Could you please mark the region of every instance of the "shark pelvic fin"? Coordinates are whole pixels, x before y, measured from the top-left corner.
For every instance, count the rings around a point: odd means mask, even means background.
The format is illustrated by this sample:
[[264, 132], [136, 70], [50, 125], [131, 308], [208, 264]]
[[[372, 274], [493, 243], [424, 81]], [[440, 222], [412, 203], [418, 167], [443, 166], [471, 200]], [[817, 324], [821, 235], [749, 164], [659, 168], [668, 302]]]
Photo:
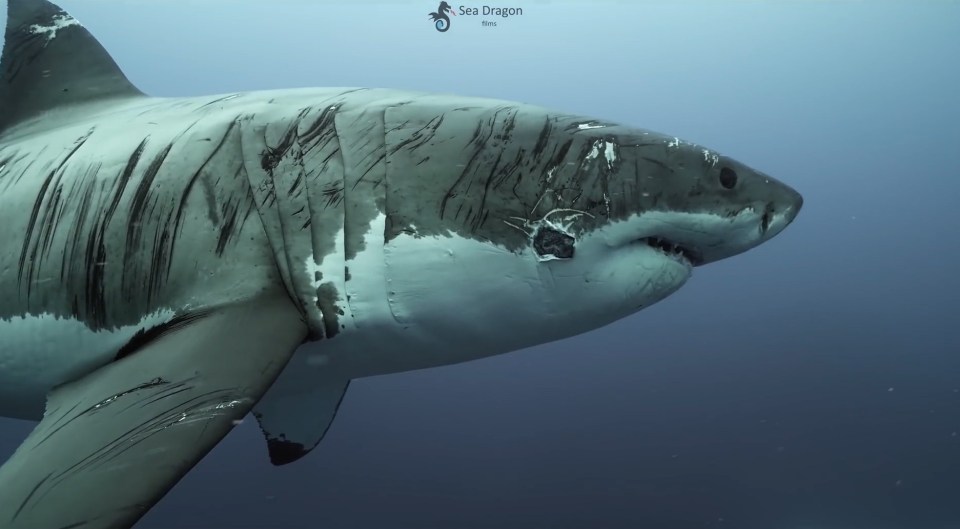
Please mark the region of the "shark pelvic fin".
[[280, 466], [299, 460], [315, 448], [327, 433], [338, 411], [349, 385], [350, 381], [337, 379], [319, 380], [312, 386], [303, 386], [303, 391], [290, 393], [286, 392], [291, 386], [284, 383], [284, 375], [281, 375], [271, 389], [256, 406], [253, 412], [259, 423], [267, 443], [271, 463]]
[[0, 132], [14, 124], [60, 106], [110, 98], [141, 96], [142, 92], [132, 85], [111, 57], [96, 39], [73, 16], [46, 0], [8, 0], [8, 14], [5, 43], [0, 61]]
[[0, 528], [15, 529], [68, 527], [128, 529], [172, 487], [242, 419], [280, 373], [308, 332], [299, 312], [284, 291], [215, 309], [190, 323], [149, 341], [136, 351], [77, 380], [58, 387], [49, 394], [45, 417], [0, 470]]

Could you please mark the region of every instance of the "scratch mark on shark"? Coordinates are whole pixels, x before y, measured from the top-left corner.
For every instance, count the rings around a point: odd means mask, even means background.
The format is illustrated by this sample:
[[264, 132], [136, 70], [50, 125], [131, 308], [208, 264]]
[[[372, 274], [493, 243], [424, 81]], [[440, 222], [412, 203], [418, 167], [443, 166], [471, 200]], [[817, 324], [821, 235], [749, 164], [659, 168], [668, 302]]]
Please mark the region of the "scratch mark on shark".
[[57, 14], [52, 19], [50, 25], [45, 26], [38, 24], [31, 25], [29, 29], [30, 33], [40, 35], [46, 35], [45, 46], [54, 39], [59, 31], [72, 26], [80, 26], [80, 23], [73, 17], [67, 14]]

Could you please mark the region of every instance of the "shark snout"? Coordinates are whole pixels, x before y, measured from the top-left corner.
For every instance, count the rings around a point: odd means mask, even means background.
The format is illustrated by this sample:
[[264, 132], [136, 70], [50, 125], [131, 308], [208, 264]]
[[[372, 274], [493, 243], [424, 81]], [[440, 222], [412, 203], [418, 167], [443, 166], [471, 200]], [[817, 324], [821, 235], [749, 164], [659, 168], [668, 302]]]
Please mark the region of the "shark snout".
[[775, 198], [769, 204], [766, 210], [760, 219], [760, 230], [764, 241], [776, 236], [795, 220], [803, 206], [803, 198], [801, 194], [788, 186], [777, 182], [776, 184], [779, 188]]
[[795, 220], [803, 204], [803, 199], [800, 193], [785, 185], [775, 181], [768, 181], [773, 188], [767, 188], [766, 199], [759, 199], [751, 205], [745, 205], [733, 215], [717, 215], [709, 213], [664, 212], [658, 215], [655, 222], [643, 222], [643, 237], [639, 240], [668, 253], [680, 254], [694, 266], [699, 266], [728, 258], [743, 253], [768, 241], [780, 233]]
[[801, 194], [791, 188], [788, 188], [790, 192], [790, 202], [787, 208], [786, 212], [787, 224], [791, 223], [799, 213], [803, 205], [803, 198]]

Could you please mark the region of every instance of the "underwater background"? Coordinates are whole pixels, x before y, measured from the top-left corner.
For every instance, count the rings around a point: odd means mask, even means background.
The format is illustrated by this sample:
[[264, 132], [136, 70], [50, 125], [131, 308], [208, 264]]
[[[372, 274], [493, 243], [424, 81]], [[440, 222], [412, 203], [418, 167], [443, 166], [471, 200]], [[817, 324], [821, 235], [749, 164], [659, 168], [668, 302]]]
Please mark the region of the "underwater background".
[[[249, 417], [144, 518], [138, 528], [509, 528], [960, 529], [960, 38], [960, 1], [811, 0], [507, 1], [487, 5], [522, 8], [522, 16], [453, 16], [448, 32], [438, 32], [428, 16], [436, 1], [258, 0], [60, 0], [100, 40], [135, 84], [151, 95], [178, 96], [305, 86], [376, 86], [511, 99], [651, 129], [709, 146], [782, 180], [804, 194], [805, 206], [795, 223], [774, 240], [735, 258], [697, 269], [690, 283], [665, 301], [608, 327], [567, 340], [466, 364], [354, 381], [322, 446], [292, 466], [272, 468], [256, 423]], [[0, 418], [0, 461], [11, 454], [33, 424]]]

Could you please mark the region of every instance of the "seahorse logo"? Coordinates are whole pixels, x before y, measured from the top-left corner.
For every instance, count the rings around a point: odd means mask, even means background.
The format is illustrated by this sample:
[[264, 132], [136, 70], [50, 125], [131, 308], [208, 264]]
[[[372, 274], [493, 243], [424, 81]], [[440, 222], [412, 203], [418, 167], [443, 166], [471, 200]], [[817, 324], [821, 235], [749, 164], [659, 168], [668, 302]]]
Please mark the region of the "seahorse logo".
[[445, 1], [441, 1], [436, 12], [430, 13], [428, 14], [434, 22], [434, 25], [437, 31], [442, 32], [446, 32], [450, 26], [450, 19], [447, 14], [454, 15], [455, 17], [455, 13], [451, 6]]

